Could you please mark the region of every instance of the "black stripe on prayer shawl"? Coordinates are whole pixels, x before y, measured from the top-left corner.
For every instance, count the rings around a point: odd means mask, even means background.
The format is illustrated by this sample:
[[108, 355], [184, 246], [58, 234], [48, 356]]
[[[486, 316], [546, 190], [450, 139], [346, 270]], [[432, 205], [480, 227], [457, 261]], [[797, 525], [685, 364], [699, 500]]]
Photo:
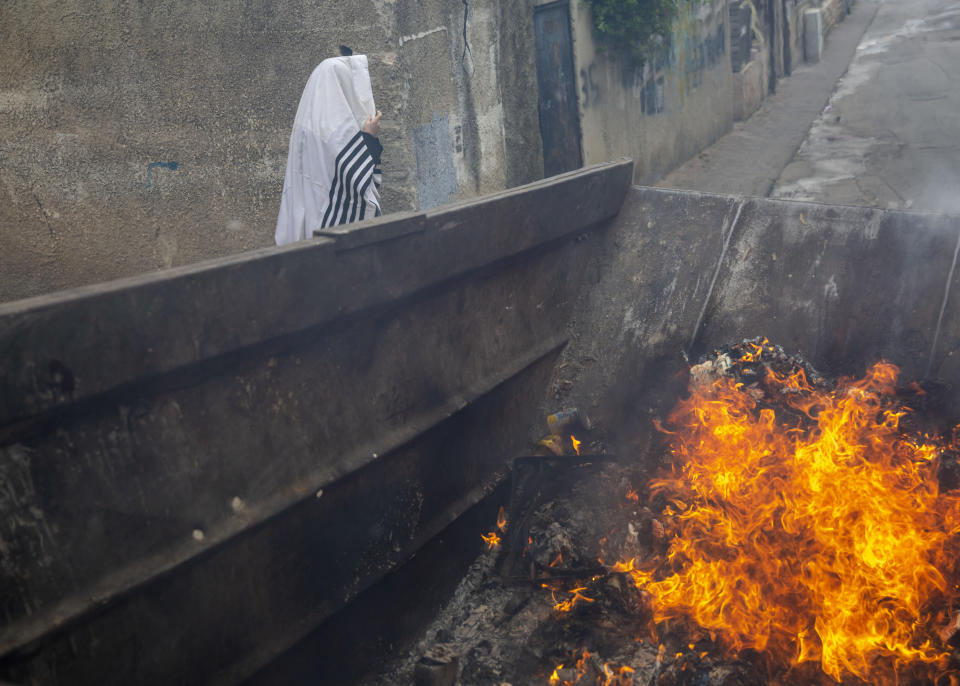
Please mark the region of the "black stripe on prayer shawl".
[[[365, 196], [366, 191], [372, 181], [375, 181], [376, 168], [375, 166], [373, 172], [368, 176], [364, 182], [360, 190], [360, 195], [361, 199], [360, 204], [359, 220], [363, 220], [365, 218], [365, 214], [367, 203]], [[378, 212], [375, 216], [379, 216]], [[369, 203], [369, 204], [373, 205], [373, 203]]]
[[364, 198], [364, 194], [374, 170], [377, 166], [372, 154], [367, 147], [368, 157], [368, 162], [364, 165], [352, 187], [354, 191], [353, 199], [354, 203], [349, 221], [352, 222], [357, 220], [357, 216], [358, 206], [361, 210], [365, 202]]
[[354, 151], [358, 138], [362, 138], [362, 134], [358, 133], [347, 142], [335, 159], [334, 180], [331, 185], [328, 201], [328, 213], [333, 202], [334, 195], [338, 187], [338, 181], [340, 181], [342, 176], [341, 171], [343, 158]]
[[353, 205], [349, 221], [352, 222], [357, 220], [358, 205], [361, 208], [365, 201], [363, 196], [372, 178], [373, 161], [371, 158], [361, 171], [357, 182], [354, 186]]
[[367, 167], [372, 167], [373, 163], [372, 156], [365, 144], [361, 143], [356, 152], [351, 154], [341, 165], [346, 169], [346, 174], [338, 192], [338, 197], [331, 220], [331, 224], [343, 224], [347, 222], [351, 209], [356, 207], [357, 199], [357, 188], [361, 184], [363, 176], [367, 173]]
[[365, 218], [367, 202], [365, 198], [365, 193], [372, 179], [379, 189], [376, 175], [379, 174], [379, 163], [375, 158], [370, 148], [367, 136], [364, 136], [364, 142], [367, 148], [369, 155], [369, 161], [361, 170], [356, 180], [351, 186], [354, 190], [353, 200], [354, 204], [349, 219], [350, 222], [361, 220]]
[[362, 133], [358, 131], [355, 136], [349, 140], [335, 159], [334, 179], [331, 186], [328, 198], [328, 205], [323, 217], [321, 224], [321, 229], [330, 226], [329, 222], [332, 217], [336, 216], [335, 205], [339, 205], [342, 194], [344, 170], [356, 153], [359, 146], [357, 145], [358, 141], [362, 141]]
[[345, 150], [346, 154], [335, 168], [335, 180], [331, 190], [331, 194], [336, 190], [335, 197], [331, 197], [322, 227], [330, 226], [340, 223], [337, 219], [340, 212], [341, 204], [349, 192], [344, 189], [349, 182], [349, 171], [353, 163], [360, 157], [363, 147], [362, 140], [358, 140], [349, 150]]
[[338, 224], [342, 224], [346, 223], [351, 204], [351, 199], [355, 194], [358, 173], [366, 162], [369, 154], [366, 150], [365, 146], [361, 146], [366, 154], [360, 153], [355, 156], [352, 163], [348, 169], [344, 184], [341, 189], [344, 193], [343, 203], [335, 211], [333, 218], [334, 223]]
[[362, 163], [363, 157], [358, 148], [358, 150], [344, 161], [343, 165], [342, 178], [335, 207], [331, 216], [330, 225], [338, 225], [344, 223], [343, 212], [349, 208], [349, 203], [354, 174], [357, 165]]
[[323, 215], [323, 220], [320, 224], [321, 228], [325, 228], [331, 225], [331, 219], [335, 216], [334, 209], [340, 203], [340, 199], [343, 194], [343, 176], [346, 164], [356, 153], [356, 139], [354, 138], [341, 150], [334, 163], [333, 174], [333, 180], [330, 185], [330, 194], [327, 200], [327, 208]]
[[[379, 164], [375, 164], [371, 178], [374, 185], [378, 190], [381, 188], [382, 180], [382, 173]], [[375, 217], [381, 216], [380, 208], [377, 204], [364, 202], [361, 207], [359, 219], [362, 220], [365, 216], [366, 207], [368, 204], [374, 208], [375, 212]], [[365, 196], [366, 189], [369, 185], [369, 181], [364, 187], [362, 192]]]
[[342, 181], [338, 194], [337, 204], [333, 212], [331, 220], [331, 224], [340, 224], [344, 223], [344, 215], [349, 209], [355, 183], [353, 178], [359, 165], [363, 163], [363, 154], [358, 150], [355, 154], [348, 158], [344, 163], [345, 177]]

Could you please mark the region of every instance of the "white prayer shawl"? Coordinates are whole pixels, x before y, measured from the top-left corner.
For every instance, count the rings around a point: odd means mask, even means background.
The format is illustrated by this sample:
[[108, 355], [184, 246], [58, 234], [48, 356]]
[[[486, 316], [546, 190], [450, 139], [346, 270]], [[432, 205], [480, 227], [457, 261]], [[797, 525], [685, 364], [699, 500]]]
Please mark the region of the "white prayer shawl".
[[307, 82], [298, 107], [290, 140], [284, 184], [275, 234], [276, 245], [283, 245], [312, 237], [314, 230], [380, 215], [380, 170], [365, 142], [360, 129], [365, 120], [376, 113], [366, 55], [327, 58], [316, 67]]

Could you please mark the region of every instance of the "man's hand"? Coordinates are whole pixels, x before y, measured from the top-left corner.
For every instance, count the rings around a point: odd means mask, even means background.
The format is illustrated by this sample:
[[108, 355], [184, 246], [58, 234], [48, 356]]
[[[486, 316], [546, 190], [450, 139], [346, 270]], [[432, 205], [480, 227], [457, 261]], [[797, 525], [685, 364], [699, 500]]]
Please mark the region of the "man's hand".
[[375, 137], [379, 137], [380, 127], [380, 121], [382, 117], [382, 112], [377, 111], [376, 116], [368, 116], [361, 128], [361, 130], [374, 136]]

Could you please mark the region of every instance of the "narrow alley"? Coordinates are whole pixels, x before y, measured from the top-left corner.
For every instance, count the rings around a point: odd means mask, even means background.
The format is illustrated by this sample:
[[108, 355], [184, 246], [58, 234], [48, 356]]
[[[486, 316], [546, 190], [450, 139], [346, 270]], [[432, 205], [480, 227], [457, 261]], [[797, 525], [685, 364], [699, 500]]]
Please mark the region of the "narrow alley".
[[778, 83], [777, 90], [750, 119], [735, 126], [733, 131], [661, 180], [657, 186], [831, 203], [895, 208], [957, 211], [956, 187], [960, 184], [960, 166], [956, 161], [956, 141], [960, 139], [960, 94], [954, 84], [960, 68], [960, 4], [952, 0], [906, 0], [899, 2], [858, 1], [851, 14], [828, 35], [822, 60], [817, 64], [804, 64]]

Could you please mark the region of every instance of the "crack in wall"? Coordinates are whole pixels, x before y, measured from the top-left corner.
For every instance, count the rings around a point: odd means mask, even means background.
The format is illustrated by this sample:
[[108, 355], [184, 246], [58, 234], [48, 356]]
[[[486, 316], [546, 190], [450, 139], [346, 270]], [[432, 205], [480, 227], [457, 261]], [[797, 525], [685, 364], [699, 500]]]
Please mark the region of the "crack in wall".
[[469, 0], [462, 0], [464, 6], [463, 27], [463, 34], [464, 48], [461, 57], [461, 62], [464, 63], [468, 55], [470, 57], [471, 65], [473, 61], [472, 52], [470, 48], [467, 33], [467, 28], [469, 9]]
[[44, 207], [35, 189], [36, 183], [35, 181], [30, 187], [32, 197], [33, 197], [39, 209], [44, 222], [48, 229], [50, 237], [54, 237], [54, 231], [49, 219], [49, 214]]

